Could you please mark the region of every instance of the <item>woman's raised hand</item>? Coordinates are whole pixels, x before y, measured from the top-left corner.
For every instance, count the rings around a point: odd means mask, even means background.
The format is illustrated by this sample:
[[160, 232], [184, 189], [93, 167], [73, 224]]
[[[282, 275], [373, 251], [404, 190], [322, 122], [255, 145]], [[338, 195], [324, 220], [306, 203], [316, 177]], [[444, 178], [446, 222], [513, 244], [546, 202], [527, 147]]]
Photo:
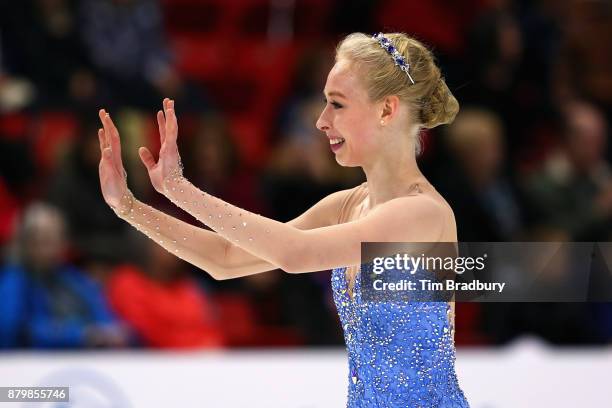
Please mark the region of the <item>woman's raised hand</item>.
[[100, 109], [99, 115], [103, 128], [98, 130], [98, 136], [100, 144], [101, 156], [99, 167], [100, 184], [104, 199], [113, 209], [120, 209], [122, 205], [126, 204], [124, 198], [130, 194], [127, 186], [126, 175], [123, 165], [121, 155], [121, 145], [118, 132], [108, 113], [104, 109]]
[[158, 111], [157, 117], [161, 146], [157, 163], [149, 150], [145, 147], [139, 147], [139, 155], [147, 170], [153, 186], [155, 190], [164, 194], [163, 181], [176, 169], [182, 170], [177, 144], [178, 125], [174, 109], [174, 101], [165, 97], [163, 101], [163, 111]]

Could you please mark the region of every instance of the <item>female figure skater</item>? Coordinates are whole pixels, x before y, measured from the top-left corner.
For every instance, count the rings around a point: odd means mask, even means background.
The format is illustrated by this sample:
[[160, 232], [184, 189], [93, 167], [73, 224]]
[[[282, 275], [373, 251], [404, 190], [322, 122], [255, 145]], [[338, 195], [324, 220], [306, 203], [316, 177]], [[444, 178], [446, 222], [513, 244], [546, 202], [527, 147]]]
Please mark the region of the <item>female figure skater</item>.
[[249, 212], [199, 190], [184, 177], [176, 142], [178, 130], [173, 100], [166, 99], [157, 115], [161, 144], [157, 163], [148, 148], [142, 147], [138, 151], [155, 189], [211, 228], [213, 232], [184, 223], [137, 200], [128, 189], [122, 162], [119, 135], [108, 113], [99, 111], [103, 127], [98, 133], [102, 155], [99, 169], [103, 197], [116, 214], [172, 253], [210, 273], [216, 279], [230, 279], [280, 268], [289, 273], [303, 273], [331, 269], [334, 298], [343, 327], [349, 358], [348, 407], [468, 407], [467, 402], [456, 378], [452, 302], [362, 302], [360, 287], [361, 242], [457, 242], [456, 228], [452, 209], [418, 169], [415, 155], [420, 150], [419, 130], [452, 122], [458, 110], [458, 104], [446, 85], [430, 52], [419, 42], [401, 33], [369, 36], [357, 32], [348, 36], [337, 47], [335, 64], [329, 73], [324, 91], [326, 103], [316, 125], [327, 136], [338, 163], [343, 166], [361, 166], [368, 180], [357, 187], [330, 194], [293, 221], [283, 223]]

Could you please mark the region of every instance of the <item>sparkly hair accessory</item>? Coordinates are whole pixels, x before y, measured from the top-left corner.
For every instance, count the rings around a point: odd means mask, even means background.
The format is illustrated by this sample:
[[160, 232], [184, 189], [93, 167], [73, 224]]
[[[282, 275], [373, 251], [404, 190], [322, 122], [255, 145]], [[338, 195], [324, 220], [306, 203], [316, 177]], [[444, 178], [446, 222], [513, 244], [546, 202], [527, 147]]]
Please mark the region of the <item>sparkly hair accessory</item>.
[[410, 66], [405, 59], [401, 54], [395, 47], [392, 42], [381, 33], [380, 32], [373, 35], [372, 38], [378, 41], [381, 47], [385, 49], [392, 57], [395, 63], [400, 69], [406, 73], [412, 84], [416, 84], [409, 72]]

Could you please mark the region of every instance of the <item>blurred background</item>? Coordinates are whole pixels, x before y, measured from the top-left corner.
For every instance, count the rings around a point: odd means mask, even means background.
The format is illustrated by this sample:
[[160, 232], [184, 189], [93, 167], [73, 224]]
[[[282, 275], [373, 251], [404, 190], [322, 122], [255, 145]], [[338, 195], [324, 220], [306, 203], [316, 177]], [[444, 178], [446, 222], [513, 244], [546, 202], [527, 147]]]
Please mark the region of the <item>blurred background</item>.
[[[138, 145], [160, 148], [155, 117], [164, 96], [176, 99], [180, 128], [179, 146], [188, 178], [200, 188], [241, 207], [284, 222], [294, 218], [329, 193], [364, 182], [362, 171], [338, 166], [325, 138], [313, 125], [323, 106], [322, 90], [333, 59], [335, 44], [349, 32], [403, 31], [430, 45], [462, 110], [453, 124], [423, 133], [424, 151], [418, 160], [423, 172], [456, 211], [459, 241], [610, 241], [612, 230], [612, 146], [608, 140], [612, 106], [612, 52], [607, 39], [612, 38], [612, 2], [604, 0], [431, 0], [426, 2], [355, 0], [33, 0], [0, 3], [0, 238], [2, 265], [0, 272], [0, 346], [5, 356], [30, 350], [139, 349], [207, 350], [324, 347], [341, 350], [343, 339], [330, 292], [330, 272], [287, 276], [280, 270], [222, 283], [166, 252], [118, 218], [102, 200], [98, 177], [97, 109], [106, 107], [119, 126], [130, 187], [139, 199], [197, 226], [197, 222], [154, 191], [137, 154]], [[594, 349], [612, 345], [612, 306], [607, 303], [458, 303], [455, 340], [460, 353], [479, 349], [491, 354], [525, 337], [553, 347], [566, 346]]]

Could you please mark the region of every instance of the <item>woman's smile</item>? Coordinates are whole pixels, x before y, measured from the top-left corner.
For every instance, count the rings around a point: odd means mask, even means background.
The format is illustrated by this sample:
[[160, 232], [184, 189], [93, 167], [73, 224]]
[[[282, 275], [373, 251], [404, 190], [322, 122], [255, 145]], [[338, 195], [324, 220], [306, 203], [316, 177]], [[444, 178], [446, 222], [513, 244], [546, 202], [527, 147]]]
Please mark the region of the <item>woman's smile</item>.
[[339, 150], [344, 144], [345, 140], [342, 138], [330, 137], [332, 138], [329, 138], [330, 143], [330, 147], [333, 152], [335, 152]]

